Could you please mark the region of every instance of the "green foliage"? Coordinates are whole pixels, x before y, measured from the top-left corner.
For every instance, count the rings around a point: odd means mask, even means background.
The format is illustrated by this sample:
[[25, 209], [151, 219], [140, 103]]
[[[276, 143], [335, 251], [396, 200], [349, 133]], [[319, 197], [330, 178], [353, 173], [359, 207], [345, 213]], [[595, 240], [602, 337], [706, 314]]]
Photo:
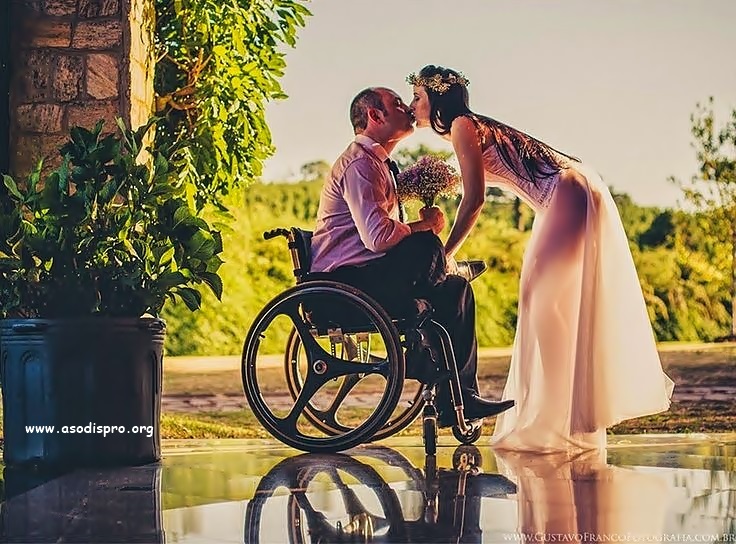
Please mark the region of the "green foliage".
[[[211, 296], [204, 296], [202, 311], [192, 314], [179, 306], [167, 306], [165, 316], [169, 324], [167, 351], [172, 355], [199, 354], [237, 354], [241, 352], [246, 333], [256, 315], [270, 299], [294, 284], [288, 250], [282, 237], [264, 242], [262, 233], [275, 227], [293, 226], [314, 229], [322, 180], [298, 183], [254, 184], [229, 196], [226, 202], [236, 220], [231, 231], [224, 233], [226, 261], [221, 270], [225, 288], [221, 305]], [[613, 194], [627, 233], [652, 323], [658, 340], [713, 340], [728, 331], [730, 305], [728, 268], [730, 255], [708, 230], [708, 215], [639, 206], [626, 194]], [[489, 194], [477, 224], [460, 251], [458, 259], [484, 259], [490, 270], [473, 282], [477, 311], [476, 327], [480, 346], [506, 346], [513, 342], [517, 317], [518, 291], [523, 252], [529, 239], [532, 215], [525, 205], [519, 206], [514, 198]], [[264, 350], [274, 353], [283, 353], [289, 323], [284, 323], [279, 333], [262, 340]], [[449, 219], [447, 229], [455, 216], [459, 199], [445, 199], [437, 203]], [[421, 202], [408, 202], [407, 220], [417, 217]], [[420, 156], [417, 150], [406, 150], [404, 161], [413, 161]]]
[[[711, 256], [717, 259], [723, 270], [730, 270], [729, 284], [721, 284], [731, 298], [730, 302], [731, 322], [730, 338], [736, 337], [736, 110], [732, 111], [731, 117], [722, 128], [717, 129], [713, 109], [713, 98], [711, 97], [706, 105], [698, 104], [695, 113], [691, 116], [692, 132], [700, 174], [694, 176], [688, 184], [671, 179], [680, 185], [685, 198], [699, 213], [698, 229], [702, 245], [709, 249]], [[693, 233], [683, 233], [687, 237], [691, 237]]]
[[297, 28], [303, 26], [309, 13], [302, 0], [155, 0], [157, 17], [156, 44], [158, 50], [155, 83], [157, 113], [166, 119], [158, 126], [157, 143], [169, 147], [173, 142], [186, 143], [175, 159], [181, 175], [196, 186], [195, 199], [198, 210], [207, 202], [221, 203], [221, 198], [240, 184], [246, 184], [261, 175], [264, 160], [272, 154], [271, 135], [265, 119], [265, 104], [268, 100], [286, 98], [279, 81], [285, 70], [284, 54], [279, 48], [285, 44], [294, 47]]
[[135, 317], [148, 313], [158, 316], [166, 299], [181, 299], [190, 311], [199, 308], [202, 294], [192, 286], [204, 283], [218, 298], [222, 292], [222, 281], [218, 274], [222, 244], [220, 233], [196, 215], [192, 201], [186, 197], [190, 186], [172, 169], [166, 153], [160, 149], [147, 157], [143, 142], [152, 122], [135, 131], [128, 130], [120, 120], [120, 135], [101, 136], [103, 124], [101, 120], [92, 131], [77, 127], [71, 129], [71, 138], [61, 149], [63, 163], [41, 182], [41, 164], [24, 184], [18, 184], [9, 176], [2, 177], [9, 194], [10, 212], [2, 218], [0, 238], [0, 308], [4, 316], [35, 317], [70, 317], [94, 314]]
[[[263, 241], [261, 233], [272, 228], [291, 225], [312, 229], [315, 221], [321, 181], [295, 184], [255, 184], [238, 194], [233, 194], [227, 203], [236, 219], [233, 231], [223, 233], [226, 250], [226, 261], [221, 270], [225, 288], [221, 305], [211, 296], [204, 296], [202, 311], [192, 314], [180, 305], [166, 307], [165, 316], [168, 322], [167, 352], [171, 354], [239, 354], [248, 329], [255, 316], [270, 299], [294, 284], [288, 251], [283, 238]], [[724, 256], [714, 251], [719, 246], [708, 246], [693, 226], [701, 220], [696, 215], [637, 206], [623, 195], [615, 195], [622, 214], [655, 333], [659, 340], [710, 340], [726, 333], [729, 319], [728, 275], [721, 266]], [[529, 233], [519, 231], [514, 222], [513, 200], [488, 200], [474, 230], [463, 246], [458, 258], [484, 258], [490, 270], [472, 283], [476, 300], [478, 341], [481, 346], [503, 346], [512, 344], [516, 324], [520, 268]], [[264, 339], [264, 348], [273, 353], [283, 352], [287, 330], [285, 325], [280, 335]], [[653, 231], [661, 232], [658, 223], [674, 224], [674, 231], [658, 237], [663, 243], [654, 243]], [[457, 201], [446, 200], [439, 203], [448, 217], [454, 217]], [[419, 204], [408, 206], [409, 217], [414, 217]]]
[[448, 151], [432, 149], [424, 144], [421, 144], [413, 148], [401, 148], [394, 153], [394, 159], [401, 170], [405, 169], [417, 162], [422, 156], [435, 156], [441, 160], [446, 161], [452, 157], [453, 153]]
[[324, 181], [330, 173], [331, 169], [331, 165], [327, 162], [323, 160], [316, 161], [311, 161], [302, 165], [300, 171], [303, 181], [315, 181], [317, 180]]
[[[257, 183], [247, 188], [234, 191], [225, 201], [235, 219], [232, 223], [233, 228], [222, 232], [226, 255], [221, 271], [224, 287], [221, 304], [210, 295], [204, 293], [202, 310], [193, 315], [179, 304], [166, 307], [164, 313], [168, 326], [166, 350], [171, 355], [196, 354], [240, 354], [248, 328], [256, 315], [270, 299], [294, 284], [291, 262], [284, 238], [265, 241], [262, 236], [264, 231], [281, 226], [297, 226], [313, 230], [322, 182], [305, 182], [294, 184], [267, 184]], [[284, 323], [281, 337], [264, 338], [264, 347], [275, 353], [283, 350], [287, 329]]]

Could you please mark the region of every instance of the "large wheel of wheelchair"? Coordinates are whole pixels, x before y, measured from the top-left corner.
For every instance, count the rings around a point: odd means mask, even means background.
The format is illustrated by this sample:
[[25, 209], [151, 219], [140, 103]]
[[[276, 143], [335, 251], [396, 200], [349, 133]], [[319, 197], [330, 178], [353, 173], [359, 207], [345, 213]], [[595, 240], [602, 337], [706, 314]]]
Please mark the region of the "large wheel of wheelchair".
[[[275, 437], [287, 445], [309, 452], [331, 452], [344, 450], [371, 440], [376, 432], [385, 425], [396, 407], [402, 391], [404, 375], [404, 361], [398, 333], [390, 318], [380, 306], [363, 292], [344, 284], [328, 281], [316, 281], [301, 284], [286, 291], [272, 300], [257, 316], [246, 338], [242, 362], [242, 375], [246, 397], [255, 417]], [[303, 381], [296, 395], [292, 393], [282, 367], [269, 353], [283, 346], [283, 336], [292, 328], [296, 329], [303, 352]], [[359, 334], [374, 346], [372, 357], [364, 361], [351, 360], [336, 349], [346, 334]], [[330, 424], [337, 432], [327, 433], [314, 426], [308, 416]]]
[[[422, 396], [425, 385], [415, 380], [405, 380], [402, 393], [395, 409], [384, 426], [375, 433], [371, 440], [380, 440], [396, 434], [407, 427], [417, 418], [421, 411], [424, 403]], [[297, 399], [302, 389], [306, 378], [304, 361], [305, 353], [297, 329], [293, 327], [287, 342], [284, 360], [284, 367], [290, 392], [293, 399]], [[326, 414], [309, 403], [304, 407], [304, 417], [320, 431], [329, 435], [338, 435], [350, 430], [333, 419], [330, 414]], [[375, 357], [370, 351], [370, 346], [364, 346], [355, 340], [356, 335], [346, 335], [346, 339], [341, 348], [341, 355], [352, 360], [359, 360], [364, 363]], [[357, 345], [358, 350], [350, 349], [350, 345]]]
[[[262, 478], [246, 509], [244, 524], [244, 541], [252, 543], [273, 542], [280, 537], [292, 544], [311, 542], [366, 542], [371, 541], [408, 542], [401, 504], [396, 493], [373, 467], [344, 454], [320, 454], [291, 457], [279, 463]], [[284, 535], [274, 534], [274, 519], [283, 521]], [[285, 502], [284, 487], [288, 492]]]

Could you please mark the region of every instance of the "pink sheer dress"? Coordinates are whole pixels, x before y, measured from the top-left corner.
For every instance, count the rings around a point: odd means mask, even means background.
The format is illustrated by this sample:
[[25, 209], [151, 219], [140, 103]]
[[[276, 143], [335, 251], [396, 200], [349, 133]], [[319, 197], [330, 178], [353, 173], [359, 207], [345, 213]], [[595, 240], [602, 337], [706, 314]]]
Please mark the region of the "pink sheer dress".
[[[512, 192], [534, 209], [535, 217], [531, 236], [524, 254], [521, 275], [517, 326], [510, 368], [502, 399], [515, 399], [515, 407], [499, 415], [491, 441], [496, 449], [541, 452], [553, 452], [605, 448], [607, 428], [621, 421], [663, 411], [669, 408], [673, 384], [663, 371], [656, 347], [654, 336], [625, 232], [613, 198], [599, 175], [577, 162], [568, 160], [567, 165], [582, 175], [571, 181], [559, 173], [533, 183], [515, 174], [503, 161], [495, 145], [483, 142], [483, 155], [486, 183]], [[512, 150], [511, 160], [519, 160]]]

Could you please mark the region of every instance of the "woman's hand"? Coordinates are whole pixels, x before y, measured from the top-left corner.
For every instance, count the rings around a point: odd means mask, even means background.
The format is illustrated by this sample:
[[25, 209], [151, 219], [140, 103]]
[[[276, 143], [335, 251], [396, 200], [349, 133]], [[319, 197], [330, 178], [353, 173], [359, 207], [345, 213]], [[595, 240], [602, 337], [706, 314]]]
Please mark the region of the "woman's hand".
[[458, 273], [458, 266], [456, 260], [452, 257], [450, 256], [446, 258], [446, 272], [448, 275], [452, 274], [457, 275]]

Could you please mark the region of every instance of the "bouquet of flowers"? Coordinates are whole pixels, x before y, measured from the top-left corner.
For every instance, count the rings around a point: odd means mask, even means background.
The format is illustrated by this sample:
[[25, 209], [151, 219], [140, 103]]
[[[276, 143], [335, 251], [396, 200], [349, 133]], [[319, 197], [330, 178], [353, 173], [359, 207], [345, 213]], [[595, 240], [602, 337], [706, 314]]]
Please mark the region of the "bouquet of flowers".
[[459, 193], [460, 185], [460, 179], [455, 168], [436, 156], [430, 155], [425, 155], [414, 164], [401, 172], [397, 177], [397, 193], [399, 200], [403, 203], [409, 200], [420, 200], [427, 207], [433, 206], [438, 197], [453, 197]]

